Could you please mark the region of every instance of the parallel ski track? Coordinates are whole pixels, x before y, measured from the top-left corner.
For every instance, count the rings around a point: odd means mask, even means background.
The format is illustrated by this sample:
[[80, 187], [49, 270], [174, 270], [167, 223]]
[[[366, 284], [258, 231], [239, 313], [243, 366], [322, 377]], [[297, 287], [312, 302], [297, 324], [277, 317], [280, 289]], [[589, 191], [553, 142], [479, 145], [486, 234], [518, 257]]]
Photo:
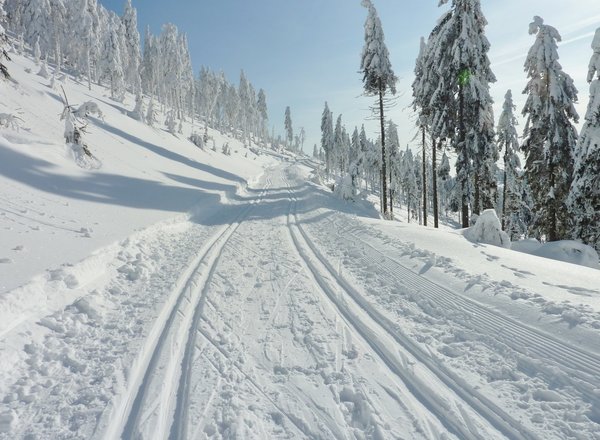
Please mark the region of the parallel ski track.
[[[520, 423], [468, 384], [460, 377], [439, 364], [426, 353], [413, 341], [401, 332], [397, 325], [378, 311], [357, 291], [337, 273], [335, 269], [319, 251], [302, 227], [297, 216], [297, 201], [287, 179], [282, 176], [289, 190], [291, 201], [288, 216], [288, 225], [292, 239], [298, 253], [312, 274], [314, 279], [347, 323], [351, 325], [394, 374], [400, 378], [415, 397], [436, 416], [447, 429], [461, 439], [482, 439], [481, 435], [469, 428], [471, 424], [462, 410], [464, 423], [460, 421], [460, 416], [451, 409], [447, 402], [438, 398], [431, 386], [409, 371], [398, 358], [377, 335], [375, 329], [381, 330], [395, 341], [423, 365], [478, 414], [503, 435], [512, 440], [537, 440], [538, 436], [528, 430]], [[345, 292], [352, 301], [348, 303], [337, 294], [336, 289]], [[358, 308], [366, 317], [361, 317], [354, 311]]]
[[[225, 226], [208, 241], [178, 279], [146, 340], [138, 358], [131, 367], [127, 387], [112, 411], [108, 425], [103, 431], [102, 438], [108, 440], [136, 438], [138, 426], [147, 400], [151, 398], [148, 394], [151, 384], [157, 375], [162, 353], [176, 345], [175, 351], [167, 355], [169, 360], [164, 369], [166, 376], [161, 378], [163, 384], [157, 429], [154, 434], [155, 438], [179, 437], [185, 433], [185, 419], [187, 415], [182, 406], [187, 403], [190, 368], [193, 358], [195, 338], [205, 301], [207, 289], [224, 247], [241, 224], [249, 215], [256, 204], [260, 203], [268, 191], [271, 181], [267, 179], [265, 187], [257, 198], [248, 204], [230, 225]], [[182, 318], [182, 325], [176, 325], [178, 313]], [[171, 419], [174, 411], [175, 417]]]
[[[492, 335], [497, 340], [526, 357], [542, 360], [545, 364], [549, 361], [562, 366], [573, 386], [591, 401], [599, 399], [593, 390], [600, 389], [600, 356], [579, 349], [543, 332], [490, 309], [463, 295], [445, 288], [419, 275], [391, 256], [377, 249], [371, 244], [354, 234], [350, 233], [355, 240], [359, 241], [364, 245], [363, 250], [368, 251], [369, 255], [365, 254], [364, 261], [376, 265], [382, 269], [380, 273], [394, 284], [402, 283], [409, 288], [419, 287], [419, 295], [430, 300], [446, 310], [453, 310], [468, 318], [459, 324], [467, 327], [479, 333]], [[335, 229], [341, 234], [343, 230], [338, 225]]]

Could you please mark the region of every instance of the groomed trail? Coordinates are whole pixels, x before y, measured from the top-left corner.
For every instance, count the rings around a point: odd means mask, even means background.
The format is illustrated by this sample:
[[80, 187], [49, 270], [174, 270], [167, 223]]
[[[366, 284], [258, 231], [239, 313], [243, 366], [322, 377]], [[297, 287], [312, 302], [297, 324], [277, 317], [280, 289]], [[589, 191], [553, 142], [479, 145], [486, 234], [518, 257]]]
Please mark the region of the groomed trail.
[[[379, 226], [375, 212], [367, 206], [348, 204], [334, 199], [327, 190], [307, 182], [311, 162], [283, 163], [267, 170], [260, 181], [225, 206], [143, 231], [121, 243], [101, 280], [90, 293], [63, 309], [33, 322], [17, 322], [0, 340], [4, 345], [16, 331], [24, 344], [26, 356], [15, 356], [14, 381], [0, 407], [0, 439], [366, 439], [600, 439], [600, 362], [597, 317], [592, 311], [578, 311], [582, 325], [546, 319], [549, 302], [530, 289], [506, 282], [493, 285], [480, 275], [468, 276], [450, 260], [403, 241], [402, 235]], [[27, 341], [29, 324], [47, 328], [43, 341]], [[505, 312], [516, 303], [519, 313]]]

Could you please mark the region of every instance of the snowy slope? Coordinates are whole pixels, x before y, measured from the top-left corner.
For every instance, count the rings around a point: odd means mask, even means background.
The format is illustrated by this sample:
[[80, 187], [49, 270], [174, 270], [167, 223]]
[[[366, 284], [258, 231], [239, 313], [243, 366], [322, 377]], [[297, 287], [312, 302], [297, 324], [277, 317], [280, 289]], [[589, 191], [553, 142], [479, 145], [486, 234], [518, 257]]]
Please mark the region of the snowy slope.
[[468, 241], [459, 233], [378, 220], [377, 212], [366, 203], [348, 203], [335, 199], [327, 189], [308, 182], [311, 163], [258, 155], [212, 131], [218, 148], [230, 141], [234, 155], [199, 150], [189, 142], [132, 120], [97, 87], [91, 93], [71, 80], [65, 87], [71, 102], [99, 101], [105, 120], [92, 119], [87, 142], [104, 165], [94, 172], [77, 168], [62, 142], [61, 101], [42, 79], [23, 70], [33, 64], [17, 56], [11, 70], [19, 84], [4, 87], [6, 110], [20, 108], [28, 130], [0, 132], [0, 405], [0, 439], [273, 439], [600, 439], [600, 281], [599, 271]]

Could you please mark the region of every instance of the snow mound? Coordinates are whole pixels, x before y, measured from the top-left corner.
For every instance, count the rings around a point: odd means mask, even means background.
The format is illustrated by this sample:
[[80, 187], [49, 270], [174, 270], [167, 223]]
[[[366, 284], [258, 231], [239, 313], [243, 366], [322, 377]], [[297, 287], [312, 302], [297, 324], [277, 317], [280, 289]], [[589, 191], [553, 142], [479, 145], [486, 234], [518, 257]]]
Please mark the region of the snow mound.
[[494, 209], [487, 209], [477, 219], [475, 225], [469, 228], [464, 231], [464, 236], [469, 240], [476, 243], [484, 243], [506, 248], [510, 248], [511, 244], [509, 236], [502, 230], [500, 221]]
[[511, 247], [512, 250], [528, 254], [532, 254], [538, 250], [543, 245], [537, 239], [533, 238], [528, 238], [528, 239], [512, 242]]
[[539, 248], [531, 253], [533, 255], [579, 265], [597, 269], [600, 269], [600, 260], [597, 252], [591, 247], [575, 241], [567, 240], [542, 244]]

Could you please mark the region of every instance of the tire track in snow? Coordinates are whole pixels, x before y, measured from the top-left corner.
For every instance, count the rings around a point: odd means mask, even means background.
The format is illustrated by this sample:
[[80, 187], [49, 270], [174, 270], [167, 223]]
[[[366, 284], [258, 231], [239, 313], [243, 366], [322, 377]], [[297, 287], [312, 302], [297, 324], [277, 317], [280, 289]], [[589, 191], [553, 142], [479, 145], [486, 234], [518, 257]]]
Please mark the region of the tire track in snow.
[[[291, 201], [288, 225], [291, 236], [298, 253], [312, 274], [317, 284], [331, 301], [339, 312], [383, 361], [390, 371], [400, 378], [411, 392], [448, 430], [462, 439], [477, 439], [482, 438], [480, 433], [476, 432], [461, 404], [457, 401], [458, 413], [452, 409], [449, 403], [438, 398], [436, 392], [422, 379], [407, 370], [404, 364], [386, 345], [388, 341], [383, 341], [374, 328], [382, 331], [423, 365], [464, 403], [471, 408], [499, 432], [510, 439], [519, 440], [525, 439], [532, 440], [539, 438], [534, 434], [528, 431], [525, 427], [451, 371], [440, 365], [400, 331], [394, 323], [375, 309], [351, 286], [340, 276], [332, 265], [321, 255], [300, 224], [297, 217], [297, 201], [286, 177], [282, 177], [289, 189]], [[337, 291], [345, 292], [353, 303], [348, 303], [339, 296]]]
[[[161, 398], [156, 430], [154, 432], [155, 438], [167, 438], [172, 426], [169, 422], [174, 410], [175, 416], [184, 417], [185, 413], [180, 407], [185, 399], [186, 391], [180, 388], [188, 385], [188, 380], [182, 377], [186, 375], [193, 358], [195, 336], [206, 294], [206, 288], [216, 267], [223, 248], [240, 225], [249, 215], [256, 204], [260, 203], [267, 192], [270, 182], [267, 178], [265, 187], [258, 198], [245, 207], [232, 223], [224, 227], [210, 239], [179, 278], [161, 311], [128, 375], [128, 387], [113, 407], [108, 426], [103, 430], [102, 438], [106, 440], [134, 438], [138, 432], [140, 419], [147, 404], [151, 405], [156, 396], [150, 395], [151, 387], [162, 367], [161, 358], [174, 342], [176, 345], [174, 353], [167, 354], [166, 374], [162, 381]], [[174, 424], [180, 426], [183, 420], [174, 420]], [[178, 316], [182, 317], [183, 322], [178, 325]], [[180, 427], [175, 432], [186, 432]]]

